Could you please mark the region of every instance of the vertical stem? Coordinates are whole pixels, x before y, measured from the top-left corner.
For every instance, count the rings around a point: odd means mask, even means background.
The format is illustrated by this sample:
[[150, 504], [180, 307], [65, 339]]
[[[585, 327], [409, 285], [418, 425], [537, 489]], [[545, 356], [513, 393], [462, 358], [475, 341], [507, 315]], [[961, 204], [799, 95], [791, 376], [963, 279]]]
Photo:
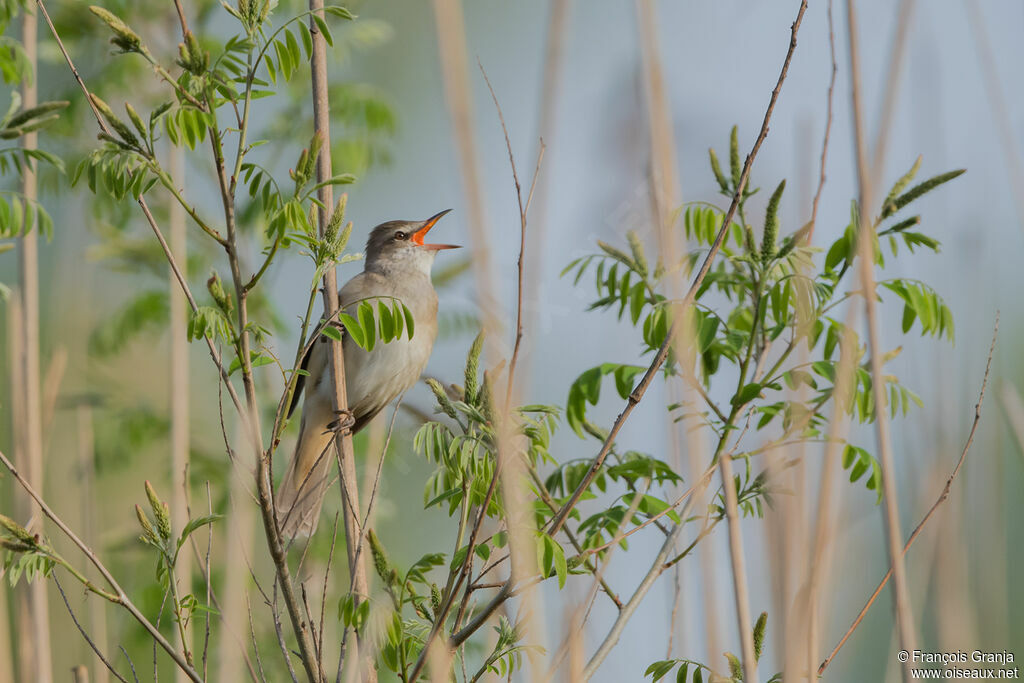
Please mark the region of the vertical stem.
[[[37, 232], [25, 230], [20, 255], [21, 284], [24, 300], [24, 319], [22, 357], [24, 384], [26, 473], [29, 481], [40, 491], [44, 490], [40, 385], [38, 250]], [[53, 680], [49, 627], [47, 582], [37, 581], [29, 585], [32, 619], [32, 639], [35, 656], [35, 679], [41, 683], [48, 683]], [[38, 102], [35, 82], [37, 61], [37, 19], [33, 5], [25, 5], [22, 41], [26, 57], [31, 69], [31, 75], [22, 85], [23, 108], [27, 109], [36, 106]], [[26, 202], [35, 201], [38, 195], [34, 162], [25, 166], [22, 189]], [[22, 144], [25, 149], [36, 149], [38, 136], [33, 132], [25, 135]], [[39, 524], [34, 530], [41, 533], [43, 529], [42, 518], [39, 514]], [[38, 507], [32, 506], [33, 514], [38, 514]]]
[[[168, 285], [170, 306], [169, 338], [170, 400], [170, 434], [172, 494], [171, 499], [172, 523], [175, 533], [179, 533], [188, 521], [187, 503], [189, 452], [189, 372], [186, 307], [187, 303], [174, 275], [170, 272]], [[178, 202], [171, 200], [169, 210], [169, 240], [171, 252], [187, 278], [186, 217], [184, 207]], [[179, 191], [184, 184], [184, 148], [171, 145], [169, 157], [170, 176]], [[187, 544], [181, 550], [179, 556], [180, 566], [184, 567], [178, 578], [182, 594], [192, 594], [191, 570], [191, 547]], [[183, 671], [175, 670], [177, 683], [183, 683], [187, 678]], [[190, 641], [192, 630], [190, 626], [185, 633]]]
[[[10, 591], [0, 588], [0, 683], [13, 683], [16, 664], [13, 635], [9, 627], [9, 615], [14, 615], [8, 602]], [[10, 361], [9, 365], [11, 384], [8, 388], [9, 396], [19, 396], [17, 358], [16, 353], [18, 344], [17, 339], [20, 334], [18, 323], [20, 307], [18, 303], [18, 291], [13, 291], [7, 303], [7, 322], [6, 329], [8, 349], [10, 353]], [[11, 406], [13, 446], [13, 451], [16, 457], [20, 449], [20, 436], [19, 431], [21, 405], [19, 401], [14, 401]], [[0, 483], [0, 490], [6, 496], [14, 493], [13, 488], [10, 492]], [[18, 605], [20, 593], [15, 595], [14, 605]], [[20, 496], [13, 496], [5, 499], [17, 501]], [[11, 482], [6, 486], [13, 487]]]
[[[76, 409], [78, 452], [77, 460], [81, 501], [80, 513], [82, 516], [84, 540], [94, 547], [97, 541], [95, 513], [95, 457], [92, 407], [87, 403], [82, 402]], [[92, 600], [89, 607], [91, 636], [101, 650], [107, 646], [106, 604], [102, 601]], [[109, 671], [106, 666], [95, 666], [95, 683], [107, 683], [109, 679]]]
[[467, 222], [473, 253], [472, 257], [482, 326], [487, 334], [487, 348], [492, 348], [494, 340], [499, 339], [503, 317], [493, 284], [493, 272], [490, 255], [491, 241], [480, 179], [481, 174], [473, 131], [473, 113], [463, 15], [460, 0], [433, 0], [439, 52], [447, 102], [458, 154], [468, 212]]
[[[224, 624], [243, 624], [247, 621], [246, 604], [246, 595], [249, 578], [246, 558], [253, 557], [254, 512], [245, 485], [246, 480], [240, 471], [232, 471], [229, 475], [229, 504], [224, 526], [227, 536], [225, 549], [224, 582], [224, 591], [221, 599], [220, 610]], [[224, 633], [226, 625], [221, 637], [215, 681], [240, 681], [243, 677], [244, 644], [229, 638]]]
[[[548, 20], [538, 127], [537, 163], [553, 139], [557, 121], [558, 105], [564, 71], [564, 50], [572, 0], [552, 0]], [[534, 330], [538, 314], [545, 301], [538, 293], [544, 280], [544, 248], [547, 220], [549, 172], [537, 176], [535, 197], [532, 206], [531, 232], [533, 237], [527, 242], [525, 258], [537, 276], [526, 279], [524, 328]], [[522, 365], [519, 382], [521, 395], [526, 396], [530, 394], [532, 355], [527, 348]]]
[[[870, 176], [861, 102], [858, 39], [854, 0], [847, 0], [847, 16], [851, 70], [852, 102], [859, 191], [860, 220], [858, 233], [860, 274], [869, 333], [869, 346], [877, 439], [883, 474], [885, 513], [884, 517], [889, 557], [893, 567], [894, 585], [893, 600], [902, 649], [910, 651], [915, 650], [916, 640], [902, 549], [894, 460], [889, 429], [888, 407], [883, 374], [879, 326], [876, 308], [874, 269], [874, 242], [873, 229], [868, 213], [873, 205], [873, 180]], [[904, 681], [909, 680], [909, 668], [900, 666]]]
[[[7, 304], [7, 323], [10, 378], [10, 396], [24, 396], [24, 370], [22, 358], [24, 317], [20, 290], [13, 290]], [[31, 633], [31, 596], [29, 591], [18, 591], [14, 595], [16, 646], [16, 680], [31, 680], [33, 668], [32, 663], [31, 639], [26, 635]], [[26, 469], [25, 446], [25, 406], [23, 401], [12, 401], [11, 406], [13, 445], [13, 455], [20, 468]], [[26, 495], [20, 494], [12, 483], [12, 492], [15, 504], [15, 512], [19, 519], [26, 520], [31, 516], [31, 499]]]
[[[351, 433], [346, 430], [337, 436], [335, 441], [339, 458], [343, 513], [347, 556], [352, 577], [353, 593], [357, 602], [368, 595], [365, 554], [358, 549], [362, 538], [359, 517], [358, 485]], [[317, 181], [322, 182], [332, 177], [326, 47], [324, 39], [317, 29], [315, 22], [310, 21], [313, 35], [313, 50], [311, 62], [311, 81], [315, 129], [320, 133], [323, 146], [317, 158]], [[342, 342], [331, 341], [331, 365], [335, 396], [335, 410], [346, 411], [348, 407]], [[329, 267], [324, 274], [324, 315], [330, 315], [339, 308], [338, 291], [335, 267]], [[364, 655], [361, 639], [356, 635], [356, 671], [360, 672], [362, 680], [375, 682], [377, 677], [372, 658]], [[328, 212], [334, 208], [332, 185], [324, 185], [318, 192], [318, 197], [326, 208], [318, 213], [320, 235], [323, 237], [330, 216]], [[323, 0], [310, 0], [309, 5], [311, 11], [323, 18]]]

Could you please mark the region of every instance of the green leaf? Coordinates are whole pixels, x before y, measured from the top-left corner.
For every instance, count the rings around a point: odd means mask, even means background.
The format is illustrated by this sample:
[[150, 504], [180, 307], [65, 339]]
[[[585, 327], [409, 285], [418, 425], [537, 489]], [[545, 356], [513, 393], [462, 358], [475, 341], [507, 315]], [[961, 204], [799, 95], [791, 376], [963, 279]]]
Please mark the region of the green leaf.
[[707, 351], [714, 341], [719, 325], [719, 319], [713, 315], [707, 315], [700, 320], [697, 338], [699, 352], [703, 353]]
[[192, 533], [206, 525], [210, 525], [214, 522], [223, 517], [223, 515], [217, 514], [212, 514], [190, 520], [183, 529], [177, 543], [179, 550]]
[[636, 376], [644, 372], [645, 368], [639, 366], [621, 365], [614, 370], [614, 377], [617, 390], [621, 398], [627, 399], [632, 392], [634, 387], [634, 380]]
[[652, 681], [656, 682], [668, 674], [678, 661], [676, 660], [661, 660], [655, 662], [648, 666], [644, 673], [644, 676], [653, 676]]
[[405, 323], [409, 339], [413, 338], [415, 326], [415, 322], [411, 310], [403, 303], [401, 303], [405, 319]]
[[395, 339], [395, 328], [394, 321], [390, 307], [383, 301], [378, 301], [378, 314], [380, 334], [380, 338], [382, 342], [387, 343]]
[[557, 542], [550, 538], [550, 536], [546, 536], [546, 543], [550, 543], [552, 547], [554, 568], [558, 579], [559, 589], [563, 588], [565, 584], [568, 572], [567, 561], [562, 546]]
[[326, 337], [334, 341], [341, 342], [343, 339], [342, 331], [333, 325], [329, 324], [322, 329], [321, 334]]
[[313, 20], [328, 46], [333, 47], [333, 37], [324, 19], [315, 14], [312, 15]]
[[373, 309], [371, 304], [364, 301], [358, 306], [358, 317], [362, 328], [365, 334], [366, 350], [371, 352], [374, 347], [376, 340], [376, 327], [373, 315]]
[[340, 321], [344, 326], [346, 331], [352, 339], [359, 347], [367, 350], [366, 339], [366, 334], [355, 317], [343, 312], [339, 314]]
[[748, 403], [759, 395], [762, 390], [762, 385], [759, 383], [749, 383], [740, 389], [740, 390], [731, 400], [732, 405], [737, 406], [742, 406]]

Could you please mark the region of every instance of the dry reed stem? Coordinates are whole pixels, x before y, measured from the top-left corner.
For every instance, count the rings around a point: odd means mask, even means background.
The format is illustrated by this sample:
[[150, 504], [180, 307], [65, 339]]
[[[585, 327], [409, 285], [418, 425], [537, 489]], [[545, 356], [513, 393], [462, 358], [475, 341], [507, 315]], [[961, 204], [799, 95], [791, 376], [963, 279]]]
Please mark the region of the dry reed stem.
[[[648, 185], [660, 256], [662, 263], [681, 263], [683, 259], [676, 232], [672, 228], [672, 214], [681, 201], [675, 139], [672, 123], [673, 119], [663, 73], [655, 4], [650, 0], [636, 0], [638, 38], [641, 50], [645, 100], [648, 128], [649, 174]], [[725, 421], [725, 417], [689, 371], [692, 365], [688, 350], [693, 348], [694, 334], [690, 318], [684, 314], [678, 316], [680, 323], [674, 335], [675, 352], [679, 358], [686, 358], [682, 365], [687, 386], [701, 395], [712, 409]], [[701, 437], [695, 430], [686, 430], [687, 449], [692, 473], [698, 472], [706, 461], [706, 447]], [[671, 452], [671, 465], [678, 471], [682, 471], [682, 449], [679, 424], [674, 422], [671, 413], [666, 413], [667, 429]], [[679, 565], [673, 568], [676, 589], [669, 623], [668, 649], [671, 653], [681, 592], [679, 578], [681, 569]], [[668, 278], [669, 297], [674, 300], [682, 299], [685, 286], [681, 272], [671, 269]], [[717, 609], [712, 606], [705, 610], [707, 631], [711, 634], [708, 642], [715, 641], [717, 630]], [[702, 573], [703, 592], [705, 596], [715, 596], [714, 574]], [[673, 383], [668, 391], [683, 392], [682, 388]], [[677, 503], [692, 491], [692, 487]]]
[[[492, 98], [505, 141], [518, 205], [520, 222], [520, 238], [517, 267], [515, 326], [513, 349], [509, 364], [505, 395], [498, 427], [498, 459], [507, 462], [506, 466], [496, 468], [495, 475], [501, 485], [506, 513], [505, 521], [509, 539], [509, 581], [519, 582], [530, 574], [525, 568], [536, 566], [532, 504], [528, 499], [526, 466], [520, 456], [519, 418], [511, 406], [519, 404], [520, 393], [516, 384], [516, 372], [524, 331], [524, 280], [529, 209], [532, 202], [544, 155], [544, 141], [540, 140], [540, 148], [529, 189], [524, 199], [508, 131], [499, 101], [482, 63], [477, 62]], [[521, 601], [520, 612], [525, 615], [521, 628], [523, 638], [541, 642], [546, 642], [544, 604], [535, 599], [536, 591], [526, 590]], [[465, 593], [456, 618], [455, 629], [460, 624], [472, 593], [471, 576], [467, 576]], [[474, 548], [470, 545], [465, 566], [472, 568]]]
[[[42, 491], [45, 481], [40, 374], [39, 276], [37, 231], [26, 231], [22, 235], [19, 253], [20, 277], [24, 315], [22, 355], [25, 428], [24, 453], [26, 460], [26, 477]], [[47, 683], [53, 680], [47, 586], [45, 581], [37, 581], [28, 586], [32, 622], [30, 631], [22, 631], [22, 635], [32, 634], [35, 681]], [[22, 105], [26, 110], [38, 105], [36, 81], [37, 71], [37, 16], [30, 4], [24, 7], [22, 31], [22, 43], [25, 59], [34, 75], [22, 83]], [[38, 184], [34, 161], [26, 165], [22, 178], [22, 194], [29, 203], [38, 199]], [[27, 150], [37, 149], [37, 133], [31, 132], [22, 137], [22, 147]], [[34, 531], [44, 533], [43, 519], [39, 517]], [[30, 216], [26, 210], [25, 221]], [[33, 507], [33, 517], [37, 508]]]
[[480, 182], [481, 174], [474, 133], [474, 121], [464, 23], [461, 5], [458, 0], [433, 0], [438, 47], [446, 100], [455, 139], [468, 214], [466, 224], [469, 231], [473, 253], [472, 260], [482, 326], [486, 334], [485, 347], [493, 361], [495, 356], [493, 345], [500, 336], [503, 316], [501, 306], [496, 296], [493, 278], [494, 273], [491, 258], [491, 238], [489, 232], [483, 190]]
[[[808, 621], [811, 625], [808, 654], [808, 671], [812, 670], [817, 656], [819, 631], [818, 626], [817, 602], [822, 577], [828, 574], [829, 556], [825, 551], [831, 531], [829, 519], [831, 515], [830, 505], [831, 485], [835, 461], [839, 456], [839, 448], [850, 426], [844, 410], [837, 412], [831, 427], [832, 433], [827, 447], [820, 488], [822, 497], [819, 503], [819, 512], [808, 604], [809, 611]], [[871, 178], [876, 182], [883, 172], [888, 136], [894, 111], [907, 35], [913, 8], [913, 0], [901, 0], [897, 27], [893, 40], [879, 128], [876, 134]], [[830, 0], [828, 11], [830, 50], [833, 69], [829, 90], [829, 116], [831, 120], [832, 91], [834, 87], [836, 63], [832, 5]], [[845, 357], [841, 349], [839, 380], [845, 387], [852, 379], [853, 361], [849, 350]], [[828, 141], [827, 133], [823, 146], [821, 175], [814, 210], [816, 216], [817, 202], [825, 178], [824, 169], [825, 157]], [[846, 318], [846, 328], [851, 329], [855, 320], [855, 313], [852, 306]], [[839, 395], [846, 396], [847, 389], [836, 389]], [[849, 358], [844, 364], [843, 359]]]
[[[170, 455], [172, 491], [171, 498], [172, 526], [178, 533], [188, 522], [186, 503], [188, 497], [189, 435], [189, 375], [186, 301], [172, 274], [168, 272], [169, 320], [169, 351]], [[171, 250], [187, 278], [186, 213], [179, 202], [171, 201], [169, 208], [169, 233]], [[183, 148], [171, 146], [169, 152], [169, 173], [176, 186], [184, 195], [185, 161]], [[192, 593], [191, 572], [186, 571], [178, 578], [185, 595]], [[181, 558], [188, 567], [191, 563], [190, 548], [182, 548], [183, 554]], [[178, 670], [175, 675], [178, 682], [182, 681], [182, 673]], [[190, 626], [185, 633], [192, 634]]]
[[990, 109], [1001, 139], [1001, 146], [1010, 178], [1010, 194], [1014, 200], [1021, 226], [1024, 227], [1024, 170], [1020, 157], [1016, 152], [1019, 148], [1005, 95], [999, 83], [998, 72], [991, 42], [985, 28], [984, 16], [980, 13], [982, 5], [975, 0], [963, 0], [978, 57], [986, 92], [990, 102]]
[[[551, 145], [555, 137], [559, 100], [564, 72], [564, 48], [567, 41], [567, 29], [572, 0], [552, 0], [549, 9], [540, 98], [537, 134], [539, 140], [535, 156], [538, 166], [546, 145]], [[526, 279], [526, 290], [524, 296], [526, 306], [524, 327], [534, 329], [538, 314], [544, 302], [539, 294], [543, 279], [546, 234], [547, 230], [549, 174], [544, 174], [537, 183], [531, 227], [532, 237], [527, 244], [526, 259], [532, 266], [537, 276]], [[528, 396], [531, 378], [532, 353], [527, 353], [524, 358], [521, 385], [523, 394]]]
[[48, 452], [53, 432], [54, 421], [61, 387], [65, 376], [68, 360], [68, 352], [65, 346], [59, 345], [52, 351], [42, 383], [41, 399], [41, 418], [43, 433], [43, 453]]
[[[444, 656], [437, 654], [439, 646], [435, 643], [455, 602], [455, 595], [464, 584], [465, 589], [456, 614], [454, 628], [458, 629], [465, 614], [475, 587], [471, 577], [477, 538], [498, 485], [502, 486], [509, 542], [510, 575], [498, 595], [504, 595], [514, 583], [527, 575], [522, 567], [533, 566], [534, 545], [527, 529], [531, 526], [525, 494], [525, 471], [518, 455], [516, 431], [513, 427], [515, 417], [511, 409], [515, 390], [515, 371], [523, 333], [523, 291], [526, 251], [527, 217], [537, 182], [543, 157], [543, 140], [528, 193], [524, 199], [508, 131], [498, 99], [482, 64], [477, 62], [494, 103], [506, 144], [519, 211], [520, 223], [520, 247], [517, 264], [517, 296], [515, 337], [503, 404], [497, 426], [497, 450], [495, 470], [487, 491], [471, 527], [466, 557], [456, 576], [450, 578], [445, 597], [419, 656], [408, 676], [410, 683], [414, 682], [429, 663], [431, 678], [437, 678], [442, 664], [449, 667], [455, 650], [487, 620], [493, 610], [477, 616], [451, 639], [444, 651]], [[531, 600], [534, 592], [530, 591], [525, 595], [523, 611], [527, 616], [523, 637], [529, 637], [530, 630], [544, 623], [537, 616], [543, 606]]]
[[[8, 616], [13, 614], [10, 610], [8, 602], [9, 590], [0, 590], [0, 683], [14, 683], [14, 668], [15, 660], [10, 629], [8, 623]], [[5, 578], [0, 570], [0, 582]]]
[[[24, 396], [24, 365], [22, 361], [24, 337], [24, 319], [20, 290], [14, 289], [7, 302], [7, 323], [10, 382], [10, 396]], [[11, 405], [13, 454], [16, 465], [25, 468], [25, 406], [23, 401], [13, 401]], [[32, 631], [31, 610], [31, 595], [29, 591], [20, 591], [14, 595], [14, 626], [17, 634], [26, 634]], [[14, 660], [18, 680], [31, 680], [33, 661], [30, 638], [18, 637]], [[19, 495], [16, 489], [11, 492], [14, 497], [15, 511], [20, 519], [29, 520], [32, 516], [32, 500], [26, 495]]]
[[[227, 544], [225, 550], [223, 603], [220, 607], [221, 617], [226, 629], [232, 631], [234, 643], [222, 637], [217, 666], [217, 681], [236, 681], [242, 678], [241, 660], [247, 659], [243, 641], [229, 625], [245, 623], [247, 606], [247, 593], [249, 573], [246, 563], [252, 553], [254, 521], [250, 503], [252, 497], [246, 488], [244, 479], [236, 474], [229, 479], [229, 502], [225, 522]], [[259, 659], [259, 652], [254, 645], [254, 653]], [[246, 662], [251, 672], [253, 665]], [[237, 468], [231, 467], [233, 473]]]
[[[936, 511], [949, 497], [953, 483], [960, 471], [973, 442], [979, 422], [998, 332], [999, 319], [997, 315], [978, 401], [975, 406], [973, 422], [967, 439], [956, 464], [938, 497], [911, 534], [899, 554], [901, 560]], [[854, 621], [828, 656], [818, 668], [818, 676], [822, 674], [856, 628], [893, 574], [893, 566], [887, 572]]]
[[[847, 0], [847, 16], [849, 49], [851, 64], [851, 91], [859, 192], [859, 215], [858, 246], [861, 287], [865, 301], [865, 314], [867, 319], [876, 433], [881, 462], [885, 510], [884, 516], [888, 551], [895, 579], [894, 610], [897, 618], [901, 648], [910, 651], [915, 649], [916, 637], [904, 562], [899, 540], [901, 535], [894, 459], [889, 428], [888, 405], [884, 379], [880, 327], [877, 314], [876, 285], [874, 277], [874, 241], [870, 237], [873, 231], [869, 216], [873, 202], [876, 180], [870, 176], [862, 109], [858, 38], [854, 0]], [[900, 667], [904, 681], [910, 680], [907, 667]]]
[[908, 34], [916, 0], [900, 0], [897, 24], [888, 60], [889, 70], [884, 93], [879, 125], [876, 135], [872, 158], [872, 178], [877, 183], [884, 173], [884, 162], [888, 147], [889, 134], [897, 101]]
[[[80, 511], [83, 527], [83, 540], [93, 546], [98, 540], [96, 517], [96, 468], [92, 406], [83, 400], [76, 408], [77, 448], [77, 465], [79, 476]], [[107, 642], [106, 604], [94, 600], [89, 605], [90, 615], [90, 628], [96, 641], [103, 647]], [[105, 683], [109, 680], [107, 668], [96, 668], [95, 676], [96, 683]]]

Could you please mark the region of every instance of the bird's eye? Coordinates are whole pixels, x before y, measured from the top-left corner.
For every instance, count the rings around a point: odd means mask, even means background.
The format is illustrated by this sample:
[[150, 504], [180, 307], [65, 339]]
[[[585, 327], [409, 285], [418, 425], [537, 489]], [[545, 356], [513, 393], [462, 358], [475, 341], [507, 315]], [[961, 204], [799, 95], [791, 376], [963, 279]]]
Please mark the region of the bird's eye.
[[403, 231], [399, 231], [394, 234], [394, 239], [399, 240], [403, 240], [407, 239], [408, 235], [404, 232]]

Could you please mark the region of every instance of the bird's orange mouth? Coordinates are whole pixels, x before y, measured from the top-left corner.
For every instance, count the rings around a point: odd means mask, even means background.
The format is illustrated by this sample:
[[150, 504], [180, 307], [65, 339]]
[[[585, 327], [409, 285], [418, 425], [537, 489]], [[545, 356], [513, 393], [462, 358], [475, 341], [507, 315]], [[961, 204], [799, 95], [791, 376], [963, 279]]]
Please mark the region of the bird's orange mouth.
[[442, 244], [429, 244], [424, 242], [424, 239], [427, 234], [441, 218], [451, 211], [451, 208], [438, 213], [426, 220], [423, 226], [412, 235], [411, 242], [420, 247], [430, 250], [438, 250], [460, 248], [460, 245]]

